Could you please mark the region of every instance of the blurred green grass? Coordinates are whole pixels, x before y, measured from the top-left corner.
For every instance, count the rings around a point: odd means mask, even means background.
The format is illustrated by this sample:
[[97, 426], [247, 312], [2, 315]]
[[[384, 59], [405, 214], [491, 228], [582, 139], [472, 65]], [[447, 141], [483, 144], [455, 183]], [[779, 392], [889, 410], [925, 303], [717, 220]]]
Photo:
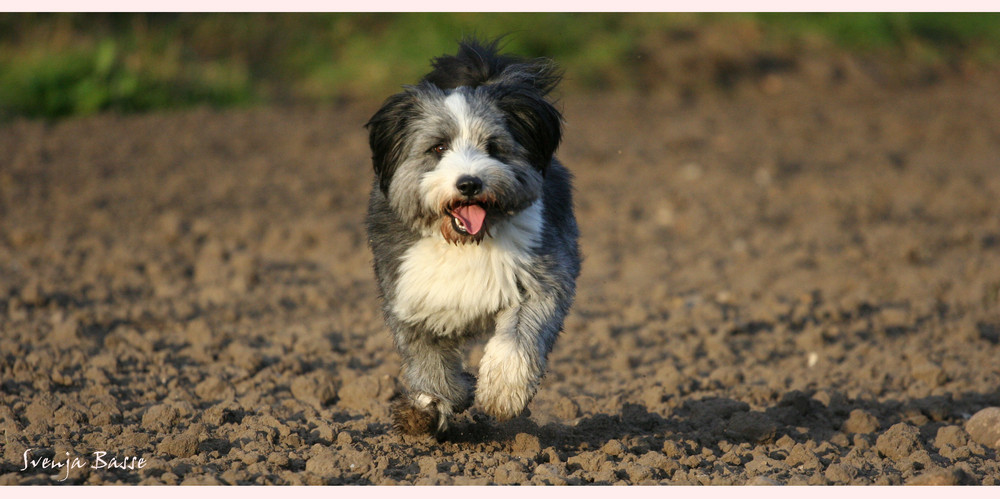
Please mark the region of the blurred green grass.
[[506, 49], [527, 56], [549, 56], [566, 68], [571, 86], [585, 89], [626, 87], [642, 63], [638, 54], [654, 40], [708, 26], [747, 26], [763, 34], [763, 44], [793, 46], [806, 40], [846, 51], [932, 62], [963, 60], [978, 64], [995, 64], [1000, 58], [1000, 14], [865, 13], [861, 14], [696, 14], [460, 13], [369, 14], [358, 13], [286, 14], [7, 14], [0, 14], [0, 119], [18, 116], [56, 118], [107, 111], [140, 112], [199, 105], [223, 107], [295, 102], [327, 103], [345, 99], [378, 99], [425, 74], [430, 57], [455, 51], [455, 40], [467, 35], [490, 37], [507, 34]]

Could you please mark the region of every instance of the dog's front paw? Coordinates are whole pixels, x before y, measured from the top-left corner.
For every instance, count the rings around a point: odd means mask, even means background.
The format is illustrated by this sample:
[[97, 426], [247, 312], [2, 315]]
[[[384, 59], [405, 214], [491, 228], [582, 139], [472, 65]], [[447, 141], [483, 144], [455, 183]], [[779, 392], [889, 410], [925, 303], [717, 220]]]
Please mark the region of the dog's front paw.
[[404, 397], [394, 403], [391, 409], [393, 427], [399, 432], [410, 435], [433, 434], [443, 433], [447, 429], [448, 417], [450, 412], [440, 400], [429, 395], [421, 393], [412, 400], [408, 397]]
[[500, 421], [511, 419], [525, 412], [527, 406], [536, 391], [526, 384], [510, 385], [499, 383], [493, 386], [485, 385], [481, 379], [476, 394], [476, 401], [483, 410]]
[[494, 337], [487, 346], [487, 350], [479, 367], [479, 379], [476, 388], [476, 403], [487, 413], [501, 421], [517, 417], [525, 410], [538, 388], [538, 383], [541, 377], [535, 368], [520, 355], [505, 347], [505, 341]]

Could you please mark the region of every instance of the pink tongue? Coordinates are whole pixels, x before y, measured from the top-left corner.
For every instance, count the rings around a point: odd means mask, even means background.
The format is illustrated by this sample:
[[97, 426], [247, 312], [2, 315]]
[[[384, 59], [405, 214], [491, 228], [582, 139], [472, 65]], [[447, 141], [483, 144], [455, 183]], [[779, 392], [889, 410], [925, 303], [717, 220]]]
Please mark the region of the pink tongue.
[[451, 214], [460, 219], [468, 232], [473, 235], [477, 234], [482, 228], [486, 213], [484, 209], [479, 205], [474, 204], [472, 205], [464, 205], [452, 210]]

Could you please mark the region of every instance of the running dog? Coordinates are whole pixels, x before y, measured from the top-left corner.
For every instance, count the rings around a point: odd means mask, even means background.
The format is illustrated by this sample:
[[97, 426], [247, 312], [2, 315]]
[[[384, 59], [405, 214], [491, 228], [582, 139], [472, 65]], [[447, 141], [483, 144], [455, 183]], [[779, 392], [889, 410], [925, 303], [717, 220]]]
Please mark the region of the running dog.
[[[562, 115], [546, 97], [562, 78], [556, 66], [547, 59], [528, 60], [499, 53], [498, 42], [462, 41], [457, 54], [432, 59], [433, 70], [419, 82], [390, 97], [366, 124], [375, 174], [367, 215], [367, 229], [385, 318], [402, 361], [401, 379], [406, 391], [392, 406], [393, 427], [406, 434], [445, 433], [451, 415], [464, 411], [474, 403], [499, 421], [521, 415], [539, 388], [550, 353], [572, 303], [581, 266], [570, 173], [554, 156], [562, 135]], [[464, 372], [462, 346], [468, 340], [489, 335], [477, 376]]]

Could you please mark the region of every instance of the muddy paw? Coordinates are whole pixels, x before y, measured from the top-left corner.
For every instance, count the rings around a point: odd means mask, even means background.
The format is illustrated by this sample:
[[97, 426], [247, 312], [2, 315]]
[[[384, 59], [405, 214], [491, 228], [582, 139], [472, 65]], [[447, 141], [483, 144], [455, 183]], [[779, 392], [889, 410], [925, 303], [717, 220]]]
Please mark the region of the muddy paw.
[[438, 427], [439, 416], [437, 408], [435, 404], [430, 404], [424, 408], [417, 408], [409, 399], [404, 397], [397, 401], [392, 405], [391, 412], [394, 429], [404, 434], [412, 435], [429, 434], [434, 433]]

